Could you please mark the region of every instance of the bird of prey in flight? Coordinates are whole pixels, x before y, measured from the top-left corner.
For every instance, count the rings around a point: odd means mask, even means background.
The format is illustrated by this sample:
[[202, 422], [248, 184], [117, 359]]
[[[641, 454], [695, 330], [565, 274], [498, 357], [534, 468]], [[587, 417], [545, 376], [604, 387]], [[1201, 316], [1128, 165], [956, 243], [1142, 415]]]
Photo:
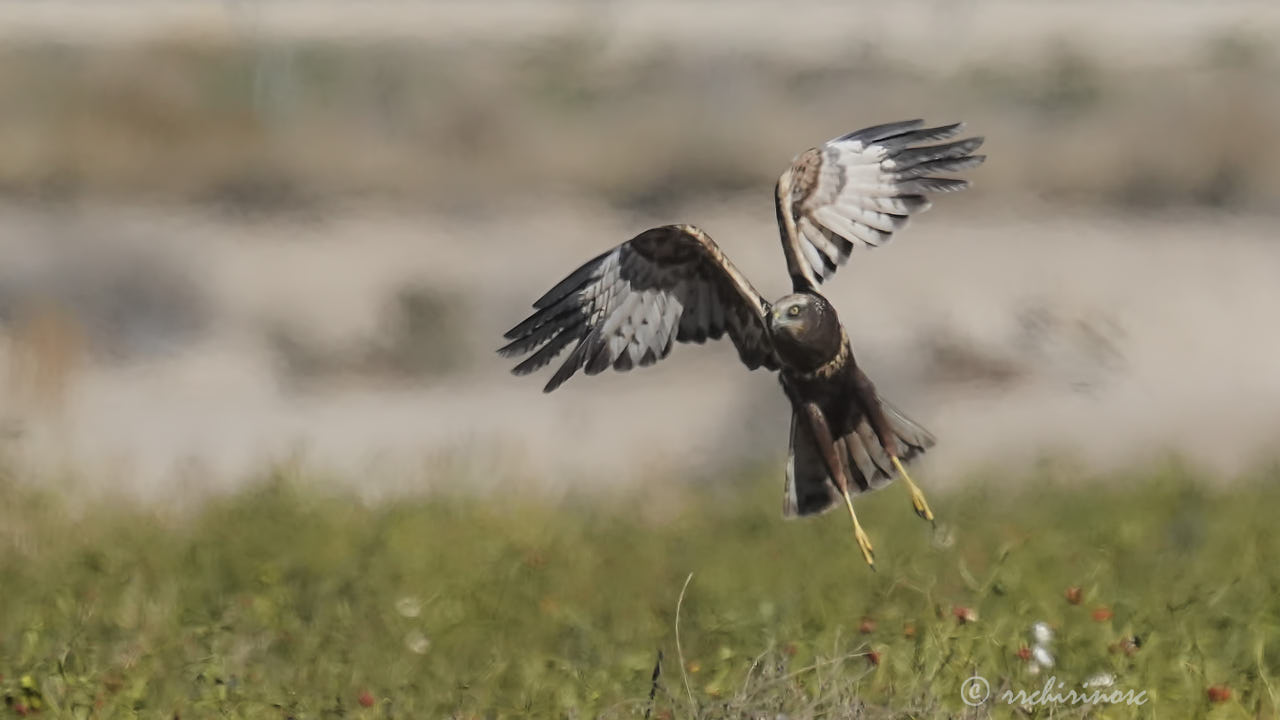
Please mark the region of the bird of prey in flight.
[[831, 303], [819, 291], [819, 285], [845, 264], [855, 246], [876, 247], [886, 244], [910, 219], [931, 206], [927, 194], [957, 191], [968, 187], [968, 181], [939, 176], [978, 166], [986, 157], [973, 154], [984, 138], [955, 139], [963, 124], [927, 128], [920, 119], [866, 127], [799, 154], [779, 178], [774, 192], [777, 220], [793, 292], [771, 303], [762, 297], [703, 230], [688, 224], [670, 225], [646, 230], [580, 266], [533, 303], [534, 313], [507, 332], [503, 356], [529, 355], [512, 370], [520, 376], [542, 368], [568, 347], [569, 354], [543, 389], [550, 393], [581, 368], [589, 375], [650, 365], [670, 354], [675, 341], [699, 343], [729, 335], [746, 367], [775, 370], [792, 407], [783, 514], [788, 517], [817, 515], [845, 500], [864, 559], [874, 569], [873, 548], [854, 511], [851, 495], [878, 489], [900, 476], [909, 489], [915, 513], [932, 522], [932, 511], [903, 466], [935, 443], [931, 434], [883, 400], [853, 357], [850, 341]]

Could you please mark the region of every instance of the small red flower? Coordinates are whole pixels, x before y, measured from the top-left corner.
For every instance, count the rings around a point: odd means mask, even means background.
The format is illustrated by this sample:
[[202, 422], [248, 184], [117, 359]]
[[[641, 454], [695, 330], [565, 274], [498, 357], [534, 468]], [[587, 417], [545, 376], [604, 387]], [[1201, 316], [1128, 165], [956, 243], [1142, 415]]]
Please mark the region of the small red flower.
[[904, 627], [903, 631], [904, 637], [909, 638], [914, 638], [916, 635], [916, 629], [913, 624], [908, 623]]
[[1031, 658], [1031, 650], [1026, 646], [1022, 646], [1017, 652], [1017, 657], [1024, 661], [1029, 661]]
[[1110, 620], [1113, 616], [1113, 612], [1105, 606], [1099, 606], [1093, 610], [1092, 615], [1093, 620], [1100, 622], [1104, 622]]
[[879, 666], [881, 660], [881, 656], [879, 652], [874, 650], [868, 651], [867, 658], [869, 663], [874, 666]]
[[976, 622], [977, 618], [977, 612], [971, 608], [964, 606], [955, 606], [953, 609], [953, 614], [956, 618], [958, 622], [962, 624]]
[[1210, 701], [1216, 703], [1226, 702], [1230, 699], [1232, 694], [1230, 688], [1224, 685], [1212, 685], [1207, 690], [1207, 695]]
[[1083, 599], [1083, 590], [1078, 586], [1070, 586], [1065, 590], [1064, 595], [1065, 599], [1072, 605], [1080, 605]]
[[794, 656], [798, 653], [798, 649], [795, 643], [788, 643], [783, 649], [784, 653], [789, 656]]
[[864, 634], [869, 634], [874, 632], [876, 628], [876, 624], [874, 620], [869, 617], [863, 617], [859, 626], [859, 631]]
[[1127, 656], [1133, 656], [1140, 649], [1141, 641], [1136, 637], [1127, 637], [1123, 638], [1113, 647], [1117, 650], [1122, 652]]
[[375, 703], [375, 697], [367, 690], [361, 692], [358, 697], [358, 701], [361, 706], [367, 708], [372, 707]]
[[12, 707], [15, 713], [19, 715], [24, 717], [28, 715], [30, 711], [29, 707], [23, 702], [20, 701], [15, 703]]

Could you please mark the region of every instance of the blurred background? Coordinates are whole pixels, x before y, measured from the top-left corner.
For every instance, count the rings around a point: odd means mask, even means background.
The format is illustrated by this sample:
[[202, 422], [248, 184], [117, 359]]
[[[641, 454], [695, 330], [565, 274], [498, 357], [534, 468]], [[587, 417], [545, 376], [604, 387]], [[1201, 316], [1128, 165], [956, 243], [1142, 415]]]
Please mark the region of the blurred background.
[[738, 368], [732, 347], [679, 347], [666, 362], [642, 372], [576, 379], [549, 397], [539, 392], [546, 375], [515, 379], [494, 351], [534, 298], [581, 262], [653, 225], [692, 221], [710, 232], [767, 297], [788, 289], [770, 198], [776, 176], [802, 149], [865, 125], [913, 117], [966, 122], [990, 156], [967, 193], [944, 197], [889, 248], [856, 255], [828, 289], [851, 332], [857, 354], [884, 394], [941, 439], [920, 475], [935, 483], [1062, 456], [1099, 469], [1138, 466], [1169, 453], [1229, 475], [1272, 452], [1280, 425], [1280, 337], [1273, 330], [1280, 288], [1280, 7], [1271, 2], [976, 0], [898, 3], [555, 2], [110, 1], [0, 0], [0, 454], [25, 477], [161, 500], [232, 489], [268, 462], [295, 459], [370, 497], [435, 489], [463, 477], [482, 488], [514, 483], [545, 492], [620, 486], [642, 477], [724, 479], [748, 463], [772, 463], [781, 484], [788, 412], [773, 378]]

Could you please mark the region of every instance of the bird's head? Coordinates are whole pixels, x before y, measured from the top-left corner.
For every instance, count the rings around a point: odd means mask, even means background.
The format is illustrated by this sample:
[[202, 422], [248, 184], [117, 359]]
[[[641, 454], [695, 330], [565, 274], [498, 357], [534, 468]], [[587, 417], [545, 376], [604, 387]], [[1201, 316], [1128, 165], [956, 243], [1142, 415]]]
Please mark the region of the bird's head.
[[812, 293], [797, 293], [782, 297], [773, 305], [769, 318], [770, 332], [779, 344], [797, 350], [805, 350], [804, 354], [824, 362], [839, 351], [841, 336], [838, 317], [832, 305], [822, 296]]

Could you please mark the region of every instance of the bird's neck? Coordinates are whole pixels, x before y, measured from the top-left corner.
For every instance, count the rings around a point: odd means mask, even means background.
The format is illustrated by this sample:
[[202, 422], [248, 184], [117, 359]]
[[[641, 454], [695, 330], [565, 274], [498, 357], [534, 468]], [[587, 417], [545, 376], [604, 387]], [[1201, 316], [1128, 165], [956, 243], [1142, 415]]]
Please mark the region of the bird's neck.
[[849, 351], [849, 341], [842, 327], [839, 332], [831, 334], [834, 342], [817, 345], [797, 342], [789, 338], [779, 338], [777, 342], [777, 350], [782, 361], [791, 369], [802, 374], [819, 374], [826, 368], [841, 364]]

